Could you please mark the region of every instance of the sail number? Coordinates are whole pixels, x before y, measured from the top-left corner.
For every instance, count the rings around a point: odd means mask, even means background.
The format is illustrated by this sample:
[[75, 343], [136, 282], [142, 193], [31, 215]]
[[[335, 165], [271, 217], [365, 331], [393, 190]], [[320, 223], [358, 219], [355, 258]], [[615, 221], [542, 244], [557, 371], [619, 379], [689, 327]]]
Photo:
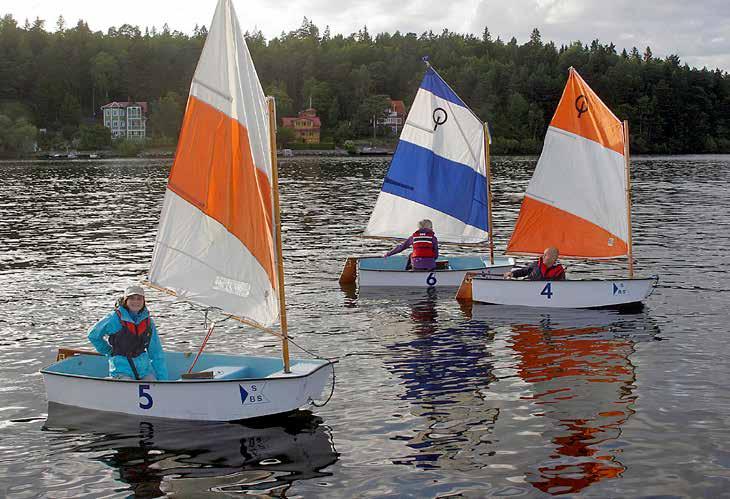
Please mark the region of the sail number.
[[540, 293], [540, 295], [545, 296], [550, 300], [553, 294], [550, 281], [544, 287]]
[[[140, 402], [139, 403], [139, 407], [146, 410], [151, 408], [153, 405], [153, 400], [150, 394], [145, 391], [150, 389], [150, 384], [138, 384]], [[144, 402], [141, 400], [144, 399]]]
[[433, 272], [430, 272], [426, 280], [427, 285], [430, 286], [434, 286], [437, 284], [437, 280]]

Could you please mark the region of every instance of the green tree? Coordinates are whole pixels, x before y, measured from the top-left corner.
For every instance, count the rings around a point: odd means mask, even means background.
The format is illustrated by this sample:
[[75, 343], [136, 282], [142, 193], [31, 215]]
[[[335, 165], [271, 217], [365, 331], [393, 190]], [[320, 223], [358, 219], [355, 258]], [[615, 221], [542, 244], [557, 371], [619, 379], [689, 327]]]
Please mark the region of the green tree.
[[177, 93], [170, 91], [163, 97], [154, 102], [150, 109], [150, 116], [148, 124], [154, 135], [171, 139], [175, 139], [178, 137], [182, 123], [183, 109], [180, 96]]
[[373, 132], [373, 128], [377, 128], [376, 122], [384, 119], [390, 107], [390, 99], [385, 94], [366, 97], [358, 107], [354, 122], [356, 131], [362, 136], [371, 136]]
[[95, 125], [91, 126], [81, 126], [80, 131], [80, 135], [79, 148], [85, 150], [95, 150], [109, 147], [111, 144], [111, 131], [110, 129], [100, 125]]
[[285, 148], [296, 141], [296, 134], [293, 128], [286, 127], [279, 127], [277, 131], [277, 146], [280, 148]]
[[319, 81], [314, 78], [309, 78], [304, 82], [303, 93], [303, 97], [307, 107], [310, 105], [316, 109], [325, 127], [330, 125], [329, 119], [332, 112], [332, 107], [339, 105], [334, 98], [333, 93], [328, 83]]
[[32, 153], [36, 144], [37, 130], [29, 121], [22, 117], [14, 120], [0, 113], [0, 156], [20, 157]]
[[286, 87], [283, 81], [278, 80], [268, 84], [265, 88], [266, 95], [273, 96], [275, 99], [277, 116], [282, 117], [294, 116], [293, 103], [287, 92]]
[[91, 61], [91, 76], [95, 86], [100, 95], [104, 97], [105, 101], [109, 101], [109, 92], [113, 84], [119, 76], [119, 66], [115, 57], [103, 51], [97, 54]]

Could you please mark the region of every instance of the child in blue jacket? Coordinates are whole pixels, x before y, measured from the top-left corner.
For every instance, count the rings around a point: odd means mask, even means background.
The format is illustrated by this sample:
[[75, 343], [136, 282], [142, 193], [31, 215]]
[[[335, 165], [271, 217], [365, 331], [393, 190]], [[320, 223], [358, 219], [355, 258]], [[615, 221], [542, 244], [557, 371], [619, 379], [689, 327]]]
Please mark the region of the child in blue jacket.
[[[94, 325], [88, 332], [88, 338], [98, 352], [109, 357], [110, 377], [122, 379], [168, 380], [168, 374], [164, 352], [154, 322], [151, 318], [145, 302], [144, 289], [140, 286], [130, 286], [125, 291], [121, 302], [115, 311]], [[150, 366], [154, 372], [154, 376], [150, 371]]]

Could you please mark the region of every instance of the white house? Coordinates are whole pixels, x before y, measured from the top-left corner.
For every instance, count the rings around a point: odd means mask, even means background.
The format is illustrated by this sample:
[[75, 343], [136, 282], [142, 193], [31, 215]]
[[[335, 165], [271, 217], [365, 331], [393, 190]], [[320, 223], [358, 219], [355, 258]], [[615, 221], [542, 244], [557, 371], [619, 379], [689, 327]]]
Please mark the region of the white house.
[[147, 102], [137, 102], [133, 101], [117, 102], [115, 101], [102, 106], [104, 126], [111, 129], [111, 133], [112, 139], [125, 138], [135, 140], [143, 140], [146, 136]]

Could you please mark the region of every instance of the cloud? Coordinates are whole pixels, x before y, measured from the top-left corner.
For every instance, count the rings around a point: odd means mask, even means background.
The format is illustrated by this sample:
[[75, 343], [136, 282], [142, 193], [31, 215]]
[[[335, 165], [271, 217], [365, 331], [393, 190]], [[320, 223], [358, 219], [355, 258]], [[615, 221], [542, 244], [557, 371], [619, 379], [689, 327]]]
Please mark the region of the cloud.
[[[493, 36], [508, 40], [514, 35], [521, 44], [527, 41], [533, 28], [539, 28], [544, 42], [553, 41], [558, 45], [578, 40], [588, 44], [596, 38], [603, 43], [614, 42], [618, 49], [636, 47], [643, 51], [646, 46], [651, 46], [654, 56], [662, 57], [675, 53], [689, 65], [715, 67], [730, 71], [730, 3], [726, 0], [704, 0], [700, 3], [683, 0], [613, 0], [609, 2], [602, 0], [408, 0], [397, 2], [384, 0], [233, 0], [244, 30], [260, 29], [268, 39], [298, 28], [305, 16], [322, 29], [328, 25], [332, 33], [352, 34], [366, 25], [371, 34], [395, 31], [421, 33], [431, 30], [439, 34], [443, 29], [480, 36], [487, 25]], [[63, 14], [69, 27], [81, 17], [96, 31], [127, 23], [141, 27], [168, 24], [170, 28], [190, 33], [194, 25], [208, 25], [213, 13], [213, 2], [194, 2], [181, 9], [177, 0], [128, 0], [122, 9], [110, 9], [102, 2], [91, 3], [79, 0], [66, 0], [62, 3], [19, 0], [4, 0], [0, 13], [12, 13], [21, 23], [27, 18], [40, 17], [47, 20], [47, 27], [52, 29], [59, 15]]]
[[615, 0], [611, 2], [567, 0], [515, 0], [505, 8], [496, 1], [482, 0], [469, 31], [480, 32], [487, 25], [494, 36], [500, 36], [505, 39], [515, 36], [522, 42], [526, 41], [533, 28], [538, 28], [544, 41], [553, 41], [558, 45], [578, 40], [588, 43], [596, 38], [604, 43], [614, 42], [618, 49], [636, 47], [642, 51], [646, 46], [650, 46], [655, 56], [663, 57], [675, 53], [683, 60], [691, 65], [702, 66], [711, 61], [724, 70], [730, 70], [730, 43], [727, 26], [730, 20], [730, 2], [713, 0], [696, 3], [673, 0], [646, 2], [634, 0]]

